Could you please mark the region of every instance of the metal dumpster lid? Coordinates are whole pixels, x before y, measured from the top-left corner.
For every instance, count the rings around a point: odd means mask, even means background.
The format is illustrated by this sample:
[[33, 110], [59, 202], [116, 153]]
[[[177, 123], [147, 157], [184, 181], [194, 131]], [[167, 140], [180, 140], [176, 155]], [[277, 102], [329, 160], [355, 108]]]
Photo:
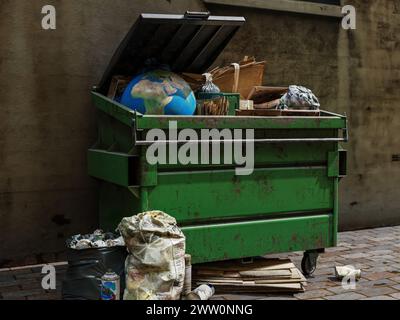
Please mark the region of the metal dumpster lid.
[[212, 16], [207, 13], [188, 13], [184, 15], [158, 14], [141, 14], [136, 22], [131, 28], [115, 53], [100, 82], [99, 87], [100, 92], [107, 92], [113, 75], [133, 75], [142, 69], [146, 60], [154, 57], [160, 64], [168, 64], [173, 72], [204, 73], [213, 63], [245, 21], [245, 17], [217, 16]]

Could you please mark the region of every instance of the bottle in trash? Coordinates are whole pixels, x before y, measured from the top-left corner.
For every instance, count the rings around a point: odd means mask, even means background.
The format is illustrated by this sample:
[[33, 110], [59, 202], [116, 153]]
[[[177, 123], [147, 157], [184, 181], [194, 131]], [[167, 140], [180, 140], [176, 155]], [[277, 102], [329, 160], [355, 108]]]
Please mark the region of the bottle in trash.
[[120, 300], [120, 277], [116, 273], [109, 269], [102, 277], [101, 280], [101, 300]]

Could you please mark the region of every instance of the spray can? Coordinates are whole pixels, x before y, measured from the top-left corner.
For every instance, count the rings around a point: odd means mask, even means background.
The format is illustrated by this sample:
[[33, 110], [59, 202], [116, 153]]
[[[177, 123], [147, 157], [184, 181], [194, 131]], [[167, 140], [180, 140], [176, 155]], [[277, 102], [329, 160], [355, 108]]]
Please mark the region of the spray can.
[[120, 278], [118, 274], [109, 269], [102, 277], [101, 280], [101, 300], [120, 300]]

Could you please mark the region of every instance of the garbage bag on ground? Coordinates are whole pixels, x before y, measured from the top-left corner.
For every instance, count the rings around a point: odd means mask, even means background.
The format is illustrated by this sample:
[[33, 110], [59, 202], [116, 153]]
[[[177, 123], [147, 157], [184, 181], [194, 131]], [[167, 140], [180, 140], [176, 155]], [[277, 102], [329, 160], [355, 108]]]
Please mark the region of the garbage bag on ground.
[[297, 86], [293, 85], [288, 87], [290, 88], [287, 93], [283, 95], [277, 108], [278, 109], [290, 109], [311, 110], [318, 110], [320, 106], [319, 100], [313, 93], [311, 90], [302, 86]]
[[85, 250], [68, 249], [67, 254], [68, 266], [62, 286], [62, 298], [65, 300], [99, 300], [101, 292], [101, 277], [110, 269], [119, 275], [121, 280], [121, 292], [125, 287], [124, 267], [127, 254], [125, 246], [115, 246], [113, 247], [83, 249]]
[[149, 211], [122, 220], [118, 228], [124, 238], [129, 254], [126, 260], [125, 268], [126, 278], [126, 288], [124, 294], [124, 300], [179, 300], [183, 287], [185, 272], [185, 236], [179, 228], [174, 218], [161, 211]]
[[101, 230], [96, 230], [93, 234], [80, 235], [82, 234], [75, 235], [69, 238], [66, 242], [67, 248], [79, 250], [87, 249], [92, 248], [99, 248], [121, 246], [125, 245], [123, 238], [118, 234], [110, 232], [104, 232]]

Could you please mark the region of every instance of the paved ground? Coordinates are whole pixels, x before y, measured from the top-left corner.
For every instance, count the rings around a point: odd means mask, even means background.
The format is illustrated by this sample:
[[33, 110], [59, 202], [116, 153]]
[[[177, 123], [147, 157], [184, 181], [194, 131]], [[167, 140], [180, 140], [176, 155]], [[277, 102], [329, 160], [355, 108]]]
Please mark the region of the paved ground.
[[[400, 300], [400, 227], [393, 227], [341, 233], [339, 237], [339, 247], [327, 249], [326, 253], [320, 256], [317, 270], [313, 278], [309, 278], [306, 292], [292, 296], [267, 296], [235, 295], [216, 295], [214, 299], [232, 300], [237, 299], [245, 300], [266, 299], [270, 300], [281, 299], [306, 300], [304, 299], [319, 300]], [[66, 269], [66, 263], [60, 263], [56, 265], [57, 275], [57, 291], [46, 291], [41, 288], [41, 267], [35, 266], [0, 270], [0, 299], [61, 299], [60, 291], [62, 279]], [[335, 281], [333, 267], [336, 265], [352, 265], [356, 268], [362, 270], [362, 278], [357, 284], [355, 289], [347, 290], [342, 287], [340, 282]], [[295, 264], [300, 268], [302, 253], [281, 254], [280, 257], [290, 257]]]

